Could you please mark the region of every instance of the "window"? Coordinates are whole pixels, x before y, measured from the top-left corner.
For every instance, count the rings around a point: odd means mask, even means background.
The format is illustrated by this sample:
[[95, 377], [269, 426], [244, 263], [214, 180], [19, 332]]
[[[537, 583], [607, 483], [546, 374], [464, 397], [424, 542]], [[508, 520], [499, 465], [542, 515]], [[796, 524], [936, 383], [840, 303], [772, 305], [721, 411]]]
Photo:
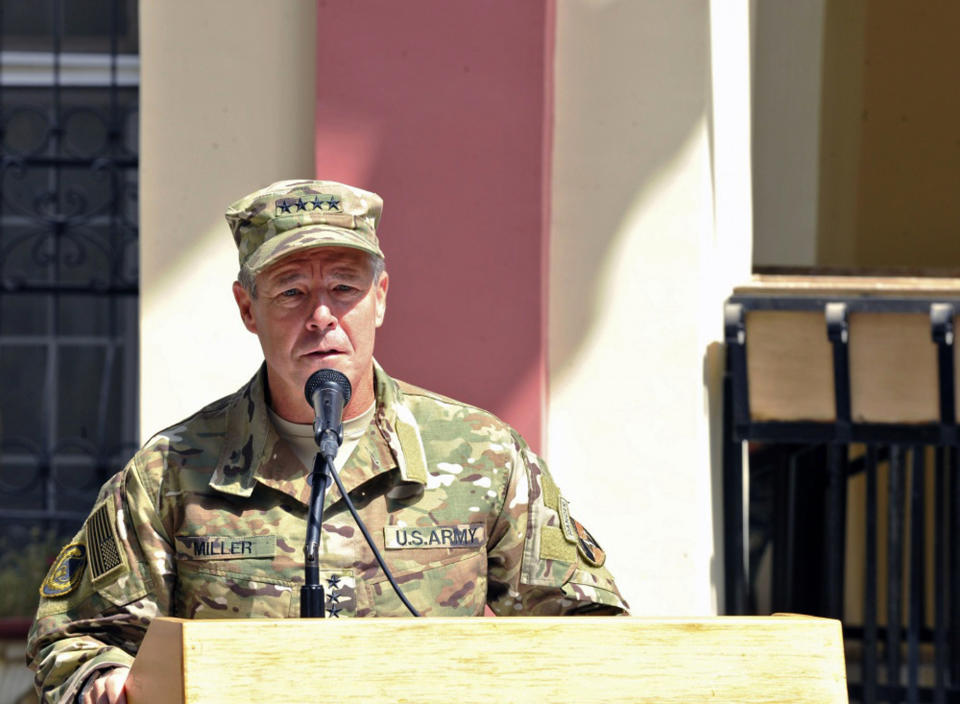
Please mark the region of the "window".
[[0, 142], [2, 149], [0, 191], [0, 542], [0, 566], [25, 545], [48, 535], [51, 545], [78, 529], [103, 481], [126, 461], [138, 445], [137, 392], [137, 177], [138, 109], [137, 2], [129, 0], [69, 3], [64, 0], [0, 1]]

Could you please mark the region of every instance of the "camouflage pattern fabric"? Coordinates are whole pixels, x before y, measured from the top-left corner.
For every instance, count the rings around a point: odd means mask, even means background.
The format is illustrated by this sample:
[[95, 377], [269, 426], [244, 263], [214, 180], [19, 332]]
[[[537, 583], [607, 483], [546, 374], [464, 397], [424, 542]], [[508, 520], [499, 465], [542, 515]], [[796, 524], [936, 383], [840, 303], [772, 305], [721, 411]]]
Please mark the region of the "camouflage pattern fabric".
[[[263, 368], [244, 388], [152, 438], [102, 489], [93, 513], [40, 588], [57, 595], [43, 597], [29, 639], [28, 656], [44, 701], [72, 700], [87, 677], [97, 669], [130, 664], [152, 619], [162, 614], [191, 618], [298, 617], [309, 488], [305, 469], [270, 423], [264, 398], [265, 372]], [[424, 616], [480, 616], [486, 603], [500, 616], [624, 612], [627, 607], [597, 553], [572, 530], [566, 504], [543, 463], [514, 430], [487, 412], [391, 379], [376, 366], [376, 416], [339, 475], [405, 594]], [[334, 485], [327, 493], [320, 556], [328, 617], [403, 616], [408, 612], [392, 590]]]
[[383, 259], [376, 232], [382, 213], [383, 200], [375, 193], [333, 181], [289, 180], [274, 183], [242, 198], [228, 207], [225, 216], [237, 246], [240, 265], [255, 273], [295, 251], [320, 246], [348, 247], [365, 251]]

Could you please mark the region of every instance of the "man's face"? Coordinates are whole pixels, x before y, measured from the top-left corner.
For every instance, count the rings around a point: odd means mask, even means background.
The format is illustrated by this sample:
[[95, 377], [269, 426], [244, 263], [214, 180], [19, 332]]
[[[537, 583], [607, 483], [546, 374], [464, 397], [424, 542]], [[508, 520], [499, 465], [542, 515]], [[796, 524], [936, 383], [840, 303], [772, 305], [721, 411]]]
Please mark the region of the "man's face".
[[344, 414], [348, 419], [365, 411], [373, 401], [373, 358], [375, 331], [382, 324], [389, 278], [384, 271], [375, 283], [369, 255], [353, 248], [318, 247], [285, 257], [256, 276], [256, 297], [252, 297], [235, 281], [233, 290], [245, 327], [258, 336], [267, 365], [272, 407], [281, 417], [294, 422], [312, 422], [314, 413], [305, 400], [303, 391], [306, 381], [313, 372], [323, 368], [335, 369], [347, 375], [352, 387], [352, 396]]

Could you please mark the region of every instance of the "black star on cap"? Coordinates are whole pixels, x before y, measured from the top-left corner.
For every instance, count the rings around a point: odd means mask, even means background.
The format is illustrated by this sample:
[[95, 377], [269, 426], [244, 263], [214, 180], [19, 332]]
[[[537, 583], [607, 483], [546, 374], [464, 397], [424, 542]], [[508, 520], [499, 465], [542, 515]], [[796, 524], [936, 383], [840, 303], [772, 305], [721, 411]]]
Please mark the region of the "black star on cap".
[[306, 205], [305, 201], [301, 198], [298, 198], [296, 205], [299, 210], [304, 210]]
[[314, 210], [320, 210], [321, 208], [322, 201], [317, 197], [319, 196], [315, 197], [313, 201], [311, 201]]
[[340, 201], [338, 199], [334, 198], [330, 198], [328, 201], [328, 205], [330, 209], [337, 209], [339, 206]]
[[289, 213], [290, 211], [290, 205], [291, 205], [288, 201], [284, 200], [277, 201], [277, 205], [282, 212]]

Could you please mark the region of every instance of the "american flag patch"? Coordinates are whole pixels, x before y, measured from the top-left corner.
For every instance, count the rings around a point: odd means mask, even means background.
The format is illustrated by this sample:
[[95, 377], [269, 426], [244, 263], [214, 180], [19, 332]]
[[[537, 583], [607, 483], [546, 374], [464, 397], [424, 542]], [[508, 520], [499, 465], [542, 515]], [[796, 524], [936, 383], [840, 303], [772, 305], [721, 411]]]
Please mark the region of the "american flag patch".
[[101, 582], [111, 576], [124, 570], [125, 563], [122, 551], [117, 540], [115, 525], [115, 514], [112, 497], [93, 510], [86, 524], [86, 543], [88, 554], [88, 562], [92, 582]]

